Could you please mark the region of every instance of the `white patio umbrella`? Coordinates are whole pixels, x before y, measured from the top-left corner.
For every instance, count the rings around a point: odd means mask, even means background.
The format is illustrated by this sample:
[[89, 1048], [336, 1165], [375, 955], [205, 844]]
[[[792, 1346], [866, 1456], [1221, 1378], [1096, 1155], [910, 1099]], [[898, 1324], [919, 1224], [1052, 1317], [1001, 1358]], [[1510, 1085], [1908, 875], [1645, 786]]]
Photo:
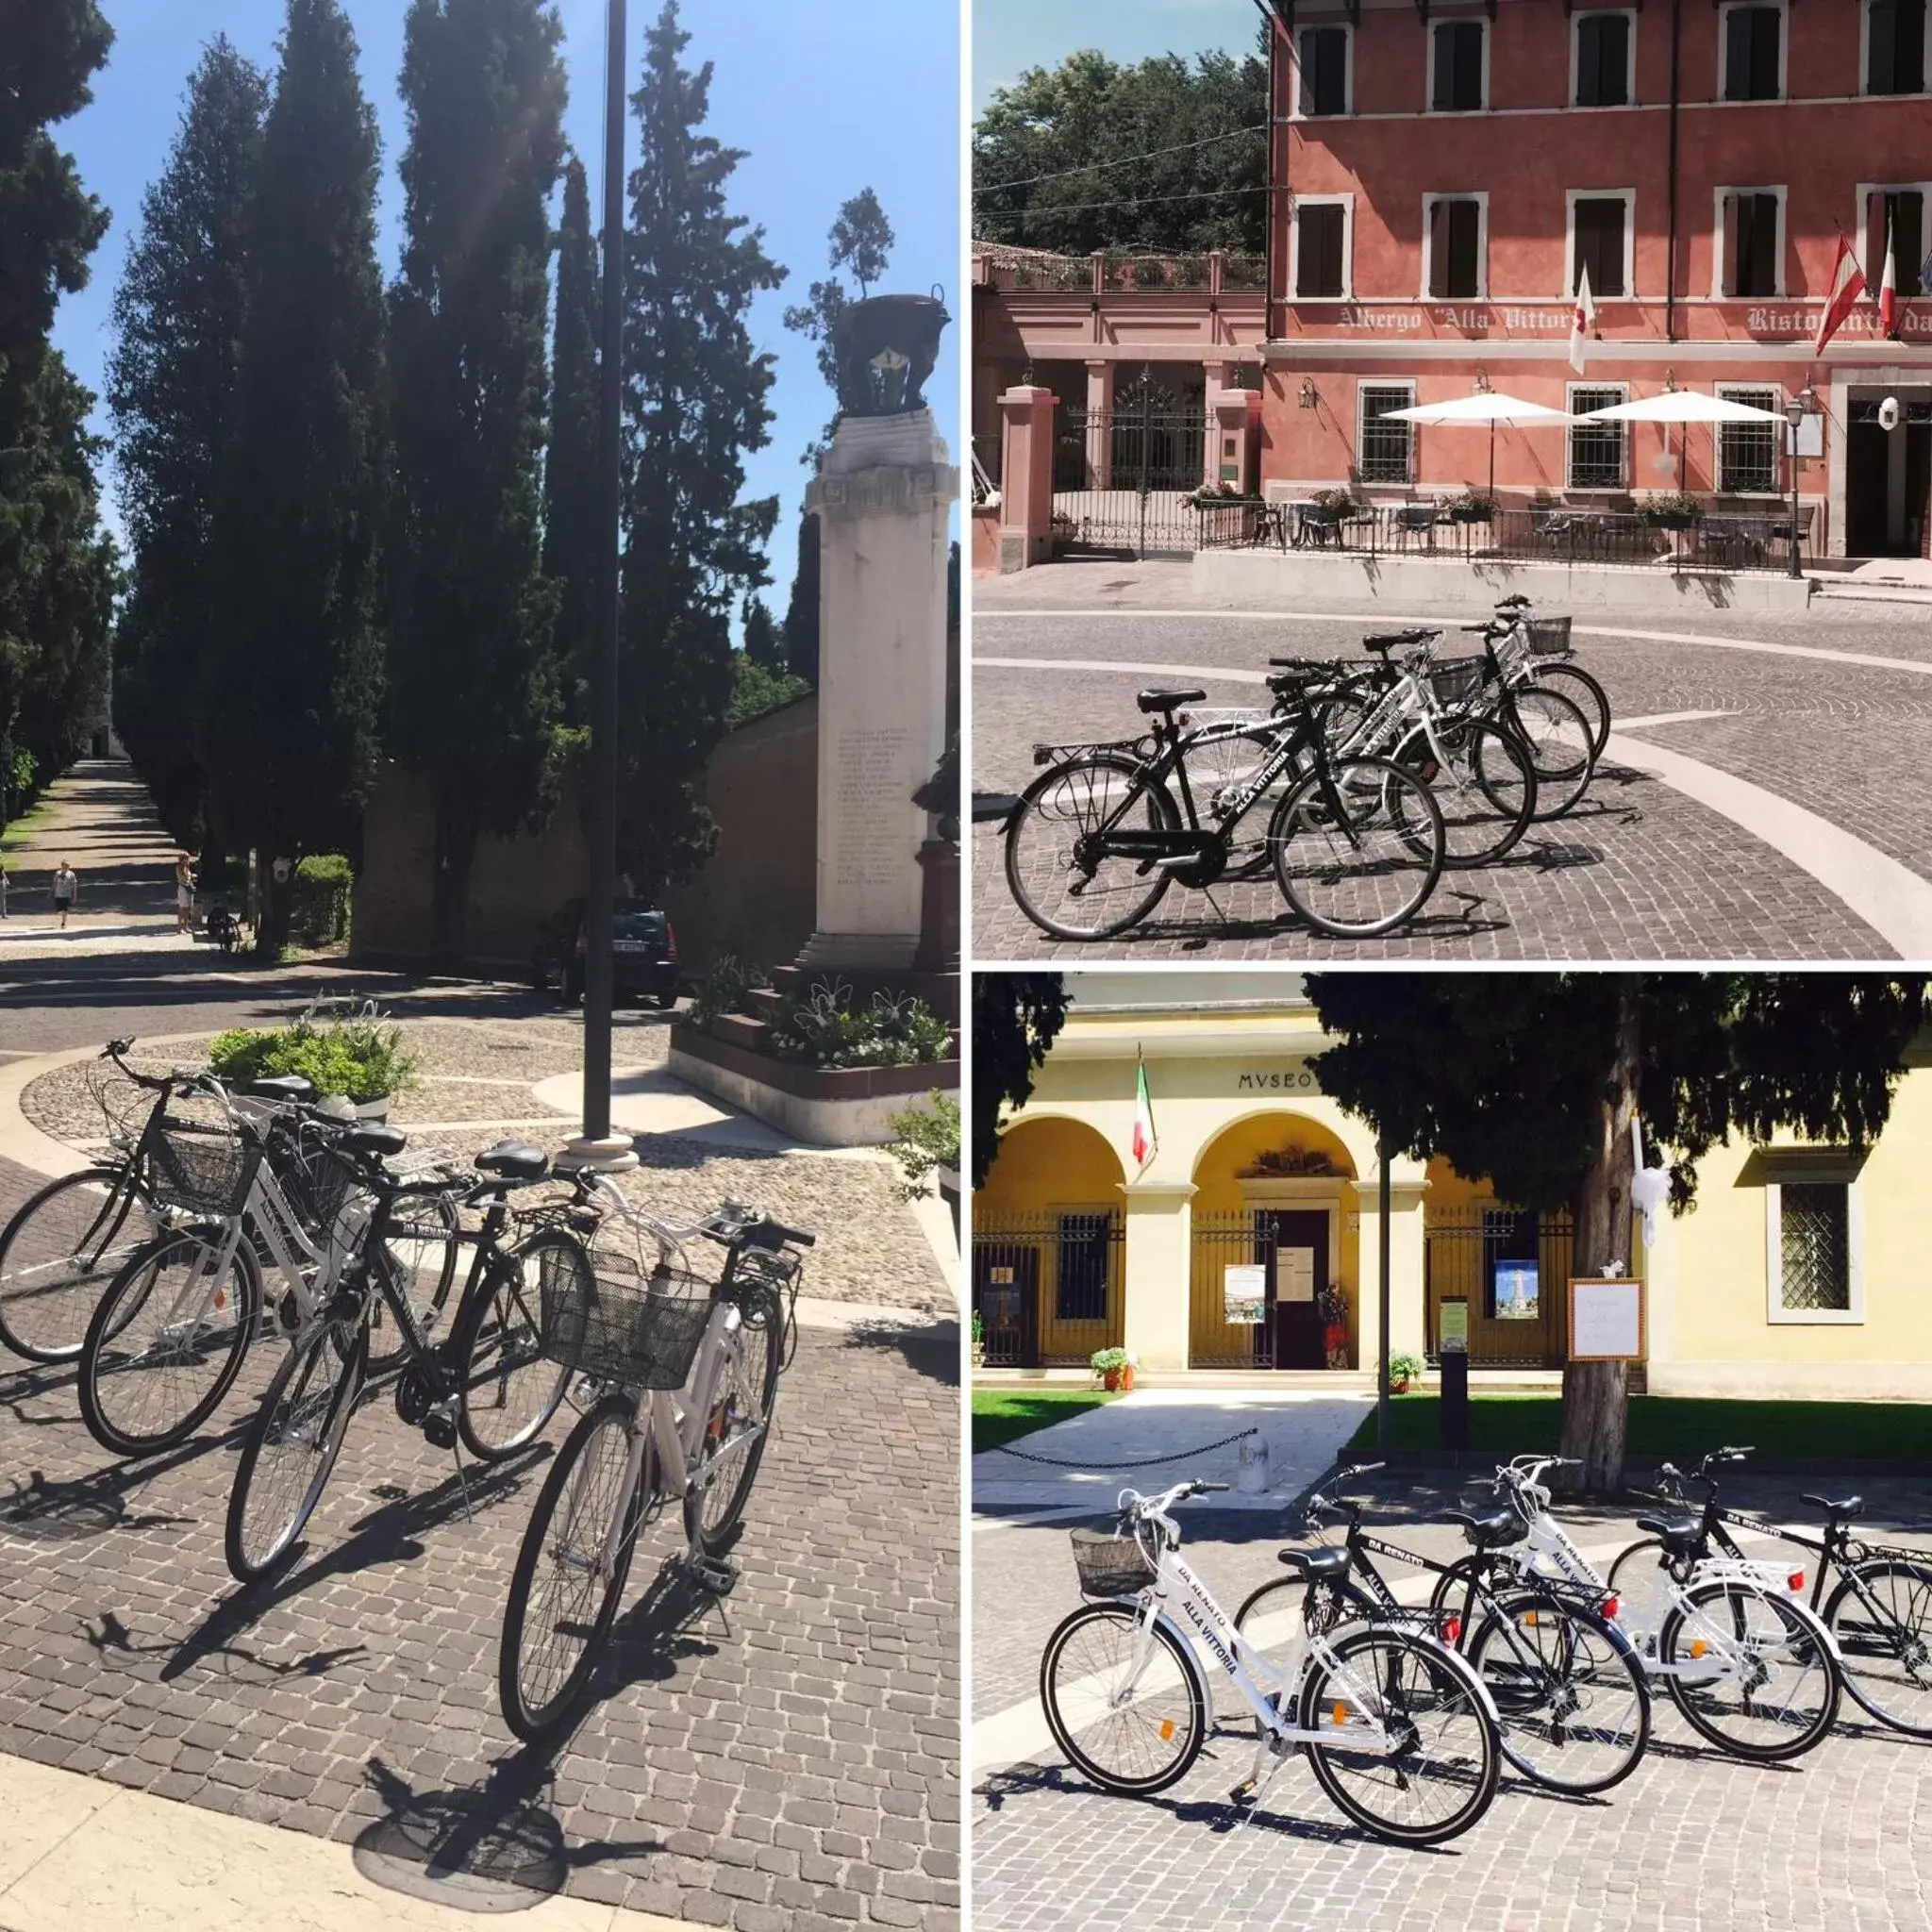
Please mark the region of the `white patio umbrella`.
[[[1674, 390], [1591, 412], [1577, 420], [1610, 423], [1650, 423], [1669, 425], [1749, 423], [1785, 425], [1783, 412], [1766, 410], [1691, 390]], [[1680, 490], [1687, 473], [1687, 453], [1684, 440], [1679, 437]]]
[[1563, 411], [1503, 393], [1481, 392], [1390, 412], [1378, 420], [1401, 421], [1425, 426], [1488, 425], [1490, 432], [1490, 494], [1494, 494], [1495, 431], [1498, 425], [1508, 426], [1568, 424], [1577, 420]]

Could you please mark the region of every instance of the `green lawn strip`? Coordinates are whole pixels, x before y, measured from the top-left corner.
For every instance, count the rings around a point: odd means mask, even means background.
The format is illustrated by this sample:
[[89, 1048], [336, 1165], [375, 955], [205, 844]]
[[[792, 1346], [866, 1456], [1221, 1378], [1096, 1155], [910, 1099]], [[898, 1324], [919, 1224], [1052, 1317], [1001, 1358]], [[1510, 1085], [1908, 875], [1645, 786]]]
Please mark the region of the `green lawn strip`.
[[974, 1389], [972, 1410], [972, 1447], [974, 1454], [995, 1448], [1117, 1399], [1116, 1395], [1101, 1390], [1076, 1389]]
[[23, 815], [8, 823], [0, 832], [0, 854], [10, 854], [27, 842], [35, 834], [37, 828], [44, 829], [46, 822], [52, 815], [52, 800], [44, 795]]
[[[1932, 1459], [1932, 1404], [1733, 1400], [1640, 1396], [1630, 1399], [1627, 1447], [1632, 1456], [1667, 1457], [1682, 1464], [1726, 1443], [1751, 1447], [1761, 1457], [1811, 1459]], [[1507, 1454], [1557, 1449], [1560, 1437], [1561, 1401], [1553, 1395], [1479, 1394], [1470, 1402], [1470, 1447]], [[1408, 1451], [1440, 1446], [1439, 1397], [1413, 1394], [1391, 1399], [1391, 1446]], [[1376, 1447], [1376, 1418], [1372, 1408], [1349, 1442], [1352, 1451]]]

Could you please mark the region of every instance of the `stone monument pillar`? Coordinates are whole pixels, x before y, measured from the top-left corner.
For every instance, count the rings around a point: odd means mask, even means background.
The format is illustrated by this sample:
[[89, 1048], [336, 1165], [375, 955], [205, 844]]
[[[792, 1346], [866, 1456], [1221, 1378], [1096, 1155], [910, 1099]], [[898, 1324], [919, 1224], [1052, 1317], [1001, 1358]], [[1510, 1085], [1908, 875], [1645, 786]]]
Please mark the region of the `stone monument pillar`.
[[933, 820], [912, 798], [930, 779], [946, 743], [948, 508], [959, 494], [958, 474], [920, 394], [947, 317], [936, 299], [890, 295], [853, 305], [841, 321], [839, 341], [841, 421], [806, 501], [818, 517], [822, 556], [820, 630], [816, 928], [796, 964], [808, 975], [839, 974], [861, 988], [911, 971], [921, 942], [924, 874], [918, 854], [932, 835]]

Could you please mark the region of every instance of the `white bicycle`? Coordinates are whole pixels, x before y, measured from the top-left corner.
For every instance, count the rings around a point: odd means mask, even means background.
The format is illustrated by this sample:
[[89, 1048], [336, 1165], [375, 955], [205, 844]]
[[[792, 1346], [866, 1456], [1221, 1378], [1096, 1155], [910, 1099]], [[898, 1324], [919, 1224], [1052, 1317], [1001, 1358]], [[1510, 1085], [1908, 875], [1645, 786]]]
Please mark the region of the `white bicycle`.
[[[1655, 1538], [1623, 1553], [1602, 1577], [1550, 1510], [1550, 1493], [1541, 1478], [1567, 1458], [1527, 1455], [1497, 1469], [1497, 1478], [1524, 1524], [1524, 1541], [1502, 1553], [1528, 1579], [1561, 1582], [1607, 1595], [1607, 1608], [1633, 1644], [1648, 1679], [1662, 1682], [1685, 1720], [1711, 1743], [1733, 1755], [1760, 1762], [1796, 1758], [1821, 1742], [1837, 1720], [1842, 1689], [1839, 1645], [1826, 1624], [1796, 1595], [1804, 1577], [1783, 1566], [1704, 1554], [1704, 1522], [1690, 1513], [1636, 1519]], [[1433, 1609], [1450, 1605], [1458, 1573], [1454, 1568], [1438, 1585]], [[1724, 1449], [1705, 1460], [1739, 1460], [1744, 1452]]]
[[[1203, 1747], [1211, 1705], [1196, 1643], [1224, 1670], [1256, 1719], [1258, 1736], [1251, 1774], [1230, 1795], [1237, 1806], [1253, 1806], [1296, 1745], [1303, 1748], [1318, 1783], [1345, 1816], [1388, 1841], [1413, 1846], [1438, 1844], [1469, 1829], [1490, 1808], [1501, 1763], [1497, 1712], [1486, 1688], [1465, 1660], [1433, 1638], [1390, 1623], [1367, 1622], [1333, 1630], [1306, 1626], [1284, 1666], [1277, 1666], [1243, 1635], [1177, 1553], [1181, 1531], [1169, 1511], [1181, 1500], [1229, 1486], [1190, 1479], [1152, 1497], [1123, 1490], [1116, 1530], [1071, 1532], [1081, 1590], [1091, 1600], [1064, 1619], [1048, 1640], [1041, 1666], [1040, 1694], [1053, 1735], [1071, 1763], [1108, 1791], [1144, 1795], [1163, 1790], [1186, 1774]], [[1280, 1550], [1280, 1558], [1316, 1581], [1347, 1566], [1346, 1549]]]
[[[641, 1528], [670, 1500], [681, 1503], [687, 1541], [686, 1571], [705, 1591], [723, 1596], [737, 1579], [724, 1554], [745, 1507], [770, 1435], [779, 1376], [787, 1361], [801, 1256], [816, 1238], [735, 1202], [687, 1227], [634, 1210], [610, 1176], [583, 1168], [567, 1176], [606, 1219], [593, 1246], [594, 1280], [554, 1295], [546, 1280], [541, 1323], [543, 1351], [573, 1373], [573, 1400], [588, 1405], [546, 1476], [523, 1540], [507, 1605], [499, 1654], [499, 1693], [506, 1723], [525, 1742], [545, 1739], [567, 1721], [585, 1693], [616, 1615]], [[713, 1285], [691, 1272], [685, 1251], [701, 1237], [726, 1249], [724, 1275]], [[635, 1248], [604, 1239], [621, 1229]]]

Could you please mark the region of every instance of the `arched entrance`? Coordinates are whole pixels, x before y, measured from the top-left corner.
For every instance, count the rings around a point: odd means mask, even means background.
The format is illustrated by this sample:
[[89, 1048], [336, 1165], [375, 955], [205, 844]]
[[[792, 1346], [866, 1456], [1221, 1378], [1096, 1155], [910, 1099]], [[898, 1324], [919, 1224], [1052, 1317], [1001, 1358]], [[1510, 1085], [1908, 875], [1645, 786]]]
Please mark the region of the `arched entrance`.
[[1002, 1137], [1000, 1153], [973, 1206], [973, 1292], [986, 1367], [1084, 1366], [1097, 1349], [1122, 1345], [1124, 1324], [1123, 1165], [1096, 1128], [1070, 1117], [1049, 1116], [1023, 1119]]
[[1354, 1223], [1355, 1161], [1343, 1141], [1322, 1123], [1291, 1110], [1275, 1109], [1248, 1116], [1225, 1127], [1204, 1147], [1194, 1169], [1190, 1367], [1311, 1369], [1355, 1366], [1357, 1351], [1357, 1234]]

